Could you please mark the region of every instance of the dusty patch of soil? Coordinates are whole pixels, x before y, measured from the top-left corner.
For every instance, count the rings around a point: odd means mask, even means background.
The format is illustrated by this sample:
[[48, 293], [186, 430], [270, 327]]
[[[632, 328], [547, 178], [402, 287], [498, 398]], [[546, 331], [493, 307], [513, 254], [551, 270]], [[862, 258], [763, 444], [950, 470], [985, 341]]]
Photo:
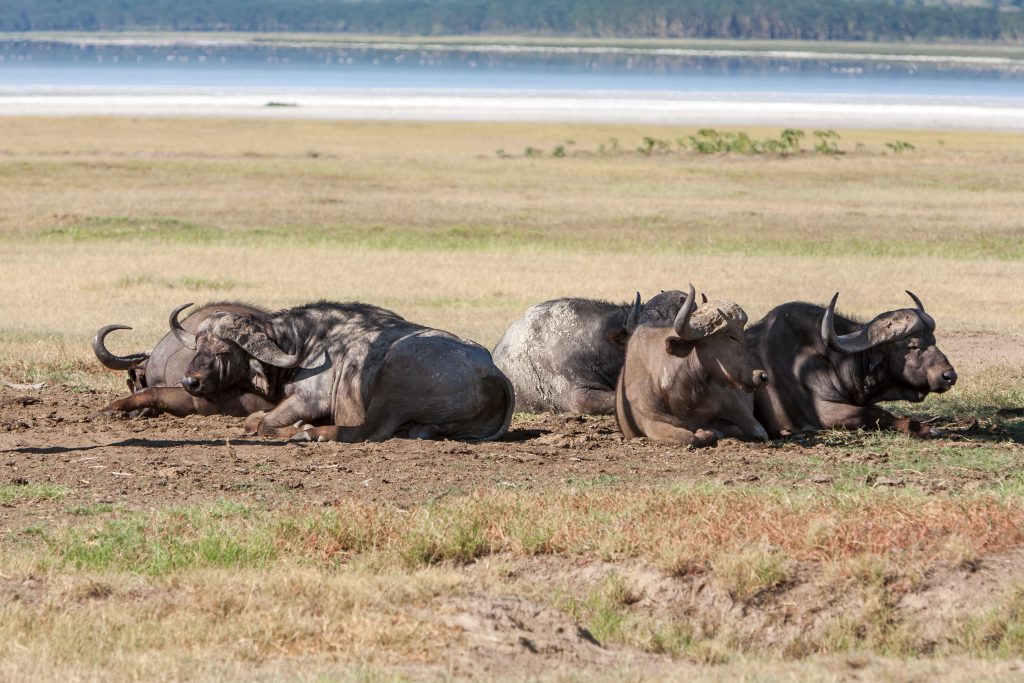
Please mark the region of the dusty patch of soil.
[[962, 377], [972, 375], [991, 367], [1018, 367], [1024, 364], [1024, 338], [1011, 335], [999, 334], [953, 332], [941, 334], [938, 344]]
[[588, 668], [623, 664], [623, 658], [630, 659], [630, 654], [605, 648], [584, 628], [574, 622], [565, 614], [553, 608], [516, 595], [498, 596], [483, 594], [445, 600], [431, 617], [455, 632], [455, 638], [447, 644], [448, 664], [453, 671], [487, 677], [500, 677], [508, 671], [509, 663], [515, 660], [517, 673], [521, 675], [539, 675], [550, 669], [552, 660], [557, 660], [561, 665]]

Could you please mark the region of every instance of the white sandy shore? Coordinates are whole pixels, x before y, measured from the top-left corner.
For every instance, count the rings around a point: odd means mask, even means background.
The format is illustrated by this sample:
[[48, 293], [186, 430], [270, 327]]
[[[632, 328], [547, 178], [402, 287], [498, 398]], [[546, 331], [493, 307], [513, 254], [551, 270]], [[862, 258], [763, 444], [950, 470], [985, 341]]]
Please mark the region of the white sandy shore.
[[[32, 88], [0, 86], [0, 116], [175, 116], [374, 120], [536, 121], [672, 124], [765, 125], [840, 128], [960, 129], [1024, 132], [1024, 97], [999, 99], [870, 97], [866, 96], [803, 96], [774, 94], [688, 93], [684, 95], [654, 92], [545, 92], [511, 91], [265, 89], [169, 88]], [[271, 102], [290, 106], [268, 106]]]

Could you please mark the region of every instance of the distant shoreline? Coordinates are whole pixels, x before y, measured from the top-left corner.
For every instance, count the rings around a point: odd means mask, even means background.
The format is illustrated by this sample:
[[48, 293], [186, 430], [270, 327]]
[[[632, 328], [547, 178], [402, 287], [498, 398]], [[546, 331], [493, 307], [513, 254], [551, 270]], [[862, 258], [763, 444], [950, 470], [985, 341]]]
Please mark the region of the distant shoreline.
[[0, 42], [47, 42], [82, 45], [197, 46], [272, 46], [298, 48], [417, 49], [429, 51], [465, 51], [504, 53], [522, 52], [560, 54], [617, 54], [681, 56], [703, 56], [809, 60], [858, 58], [866, 61], [925, 62], [1024, 71], [1024, 47], [999, 45], [928, 43], [861, 43], [821, 41], [749, 41], [706, 39], [599, 39], [504, 36], [384, 36], [354, 34], [193, 32], [27, 32], [23, 33], [0, 33]]
[[974, 130], [1024, 133], [1024, 101], [1000, 102], [961, 101], [956, 98], [934, 98], [921, 102], [895, 97], [882, 100], [851, 97], [802, 97], [781, 93], [756, 98], [737, 93], [694, 93], [684, 96], [653, 92], [576, 92], [357, 90], [235, 88], [5, 88], [0, 89], [0, 116], [124, 116], [350, 120], [383, 120], [545, 122], [674, 125], [744, 125], [794, 127], [925, 130]]

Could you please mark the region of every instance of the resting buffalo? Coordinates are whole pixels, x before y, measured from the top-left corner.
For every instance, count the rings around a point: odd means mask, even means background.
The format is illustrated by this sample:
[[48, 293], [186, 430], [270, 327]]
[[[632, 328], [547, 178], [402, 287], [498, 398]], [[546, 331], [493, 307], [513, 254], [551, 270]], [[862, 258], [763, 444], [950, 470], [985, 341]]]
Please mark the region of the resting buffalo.
[[[255, 392], [242, 390], [216, 403], [191, 396], [179, 385], [196, 352], [183, 346], [173, 334], [169, 333], [162, 338], [151, 351], [119, 356], [112, 353], [105, 347], [105, 338], [111, 331], [133, 329], [123, 325], [106, 325], [97, 332], [92, 343], [94, 353], [103, 365], [112, 369], [128, 371], [127, 385], [134, 395], [109, 404], [104, 410], [132, 412], [138, 411], [140, 415], [149, 416], [165, 412], [180, 416], [191, 414], [222, 414], [245, 417], [255, 411], [272, 407], [265, 397]], [[229, 312], [266, 319], [268, 313], [251, 305], [221, 302], [208, 304], [196, 310], [181, 323], [186, 330], [192, 331], [213, 312]]]
[[731, 301], [709, 301], [697, 308], [692, 284], [687, 299], [670, 325], [640, 325], [629, 338], [624, 366], [616, 389], [616, 420], [626, 438], [646, 436], [655, 440], [699, 447], [713, 445], [723, 436], [768, 440], [767, 432], [754, 417], [749, 399], [740, 392], [752, 392], [768, 383], [768, 376], [744, 346], [745, 311]]
[[251, 414], [245, 425], [253, 433], [278, 437], [342, 441], [385, 440], [402, 431], [412, 438], [498, 439], [507, 431], [515, 402], [511, 382], [494, 366], [487, 349], [446, 332], [409, 322], [392, 312], [368, 304], [319, 302], [285, 310], [264, 318], [233, 313], [213, 313], [200, 323], [193, 334], [179, 326], [172, 315], [172, 329], [182, 344], [197, 351], [181, 383], [190, 394], [213, 402], [251, 386], [272, 401], [272, 410]]
[[865, 325], [834, 314], [838, 292], [827, 308], [807, 303], [788, 303], [776, 308], [747, 332], [747, 347], [758, 356], [770, 379], [770, 386], [755, 396], [755, 414], [772, 435], [785, 435], [804, 429], [841, 428], [871, 428], [892, 429], [925, 437], [931, 433], [930, 428], [911, 419], [898, 418], [875, 404], [881, 401], [901, 400], [919, 402], [931, 392], [946, 392], [956, 383], [957, 374], [945, 355], [937, 348], [934, 335], [935, 323], [916, 296], [908, 291], [917, 308], [883, 312]]
[[516, 409], [520, 411], [546, 411], [603, 414], [613, 414], [615, 410], [615, 386], [624, 360], [626, 340], [638, 324], [668, 322], [675, 316], [685, 296], [681, 291], [673, 290], [660, 293], [643, 305], [638, 292], [635, 303], [620, 305], [602, 301], [578, 298], [563, 298], [536, 304], [509, 326], [494, 350], [494, 363], [512, 380], [516, 393]]

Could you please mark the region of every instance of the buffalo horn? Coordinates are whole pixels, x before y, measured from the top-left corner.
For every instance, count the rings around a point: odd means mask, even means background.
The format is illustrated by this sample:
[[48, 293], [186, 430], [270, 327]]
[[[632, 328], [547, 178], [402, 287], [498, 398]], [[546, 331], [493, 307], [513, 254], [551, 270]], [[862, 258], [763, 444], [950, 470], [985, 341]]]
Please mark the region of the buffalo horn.
[[838, 293], [832, 299], [823, 317], [821, 330], [822, 338], [828, 347], [844, 353], [857, 353], [881, 344], [908, 336], [924, 327], [934, 328], [934, 323], [926, 313], [904, 309], [881, 314], [855, 332], [844, 335], [837, 334], [834, 327], [835, 309]]
[[187, 348], [195, 351], [197, 347], [195, 335], [185, 330], [181, 325], [178, 319], [180, 312], [194, 304], [188, 303], [174, 309], [169, 316], [169, 323], [171, 331], [181, 344]]
[[225, 335], [240, 346], [250, 355], [260, 361], [276, 367], [289, 368], [297, 366], [301, 360], [301, 354], [287, 354], [262, 330], [253, 329], [244, 331], [238, 330], [232, 330]]
[[129, 326], [115, 324], [102, 327], [95, 335], [92, 342], [93, 351], [99, 361], [107, 368], [118, 370], [128, 370], [149, 357], [149, 353], [138, 353], [127, 356], [118, 356], [110, 352], [105, 346], [105, 338], [108, 333], [115, 330], [132, 330]]
[[677, 335], [681, 338], [685, 338], [688, 325], [691, 316], [697, 306], [696, 301], [696, 293], [692, 282], [689, 286], [687, 298], [674, 320], [673, 327]]
[[844, 353], [854, 353], [866, 350], [872, 346], [868, 333], [868, 327], [864, 326], [855, 332], [844, 335], [837, 335], [834, 325], [835, 308], [839, 294], [838, 291], [832, 298], [823, 317], [821, 329], [822, 339], [829, 348]]
[[935, 321], [930, 315], [926, 313], [922, 303], [918, 297], [912, 292], [905, 290], [908, 295], [913, 299], [917, 308], [917, 316], [921, 321], [929, 333], [933, 333], [935, 330]]
[[640, 293], [637, 291], [635, 300], [628, 315], [626, 323], [626, 330], [627, 334], [632, 334], [638, 325], [642, 308], [642, 301]]
[[912, 292], [908, 290], [904, 291], [911, 297], [915, 304], [918, 310], [923, 313], [926, 311], [920, 299]]
[[704, 304], [708, 303], [708, 299], [706, 293], [702, 292], [701, 295], [702, 304]]

